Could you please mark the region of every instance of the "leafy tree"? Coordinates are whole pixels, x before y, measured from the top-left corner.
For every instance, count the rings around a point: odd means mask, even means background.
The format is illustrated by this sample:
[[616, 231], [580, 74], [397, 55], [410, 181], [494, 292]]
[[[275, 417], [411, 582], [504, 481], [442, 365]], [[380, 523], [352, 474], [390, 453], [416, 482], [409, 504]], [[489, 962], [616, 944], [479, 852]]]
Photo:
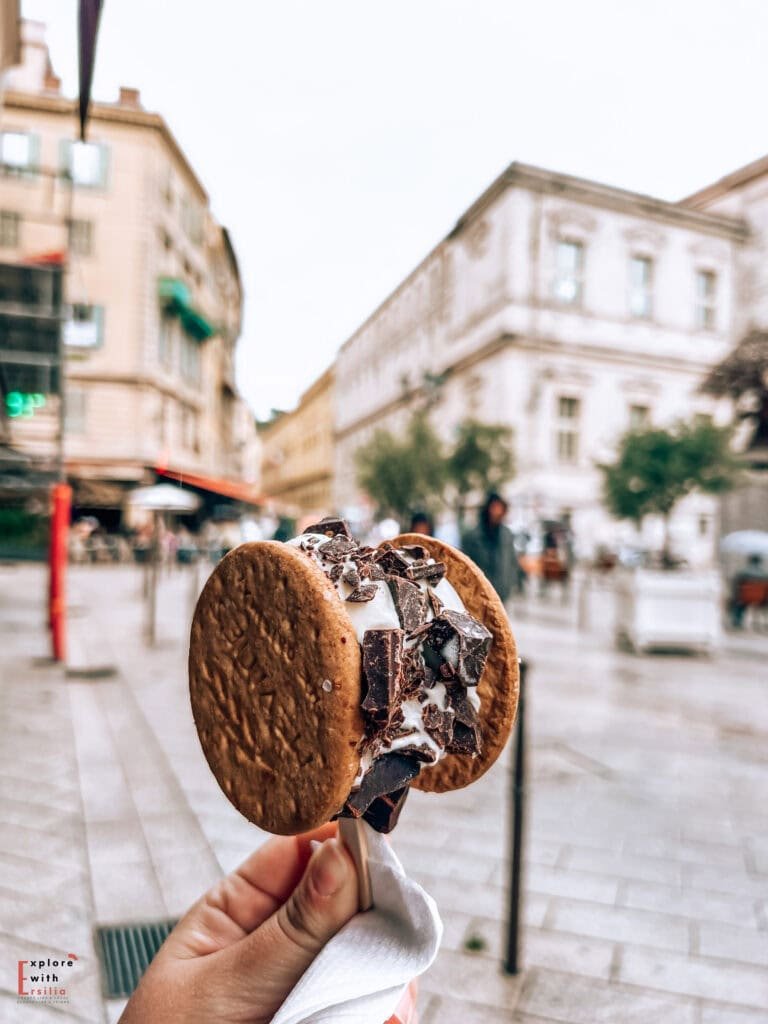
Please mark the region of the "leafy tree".
[[670, 564], [669, 535], [669, 521], [674, 507], [683, 497], [696, 490], [708, 493], [721, 493], [733, 487], [739, 468], [739, 462], [730, 450], [730, 431], [707, 423], [693, 425], [681, 422], [671, 430], [652, 428], [631, 432], [622, 438], [616, 463], [602, 466], [604, 499], [611, 513], [618, 518], [630, 519], [639, 526], [647, 514], [659, 514], [664, 520], [664, 561]]
[[459, 426], [454, 446], [447, 459], [447, 478], [455, 488], [457, 499], [456, 503], [459, 523], [463, 522], [468, 497], [475, 492], [485, 493], [491, 490], [498, 490], [515, 475], [514, 457], [512, 447], [512, 430], [504, 425], [483, 423], [473, 419], [466, 419]]
[[376, 503], [380, 514], [393, 516], [406, 528], [413, 509], [420, 508], [432, 514], [441, 503], [446, 480], [446, 459], [442, 443], [431, 424], [426, 409], [412, 414], [401, 439], [388, 430], [377, 430], [368, 443], [360, 448], [355, 455], [359, 483]]
[[511, 447], [512, 433], [507, 426], [482, 423], [469, 419], [460, 424], [454, 444], [447, 449], [434, 430], [429, 419], [429, 406], [413, 412], [402, 437], [385, 430], [378, 430], [368, 443], [358, 450], [355, 457], [360, 485], [377, 504], [379, 514], [391, 515], [406, 526], [414, 509], [422, 509], [432, 515], [445, 503], [445, 492], [449, 486], [456, 499], [457, 514], [462, 520], [468, 497], [473, 493], [499, 488], [514, 475], [514, 459]]
[[736, 404], [738, 418], [750, 421], [752, 426], [751, 437], [746, 448], [747, 455], [768, 450], [768, 331], [752, 331], [736, 345], [729, 355], [710, 371], [701, 386], [702, 391], [720, 397], [730, 397]]

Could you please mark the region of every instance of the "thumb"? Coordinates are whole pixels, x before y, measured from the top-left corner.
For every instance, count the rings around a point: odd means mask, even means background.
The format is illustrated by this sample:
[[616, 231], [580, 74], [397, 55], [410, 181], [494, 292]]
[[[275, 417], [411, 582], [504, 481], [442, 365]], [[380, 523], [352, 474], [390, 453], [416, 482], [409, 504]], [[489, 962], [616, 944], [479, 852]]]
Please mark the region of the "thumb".
[[266, 1002], [272, 1003], [276, 1011], [322, 948], [358, 910], [358, 879], [352, 860], [341, 840], [333, 838], [325, 841], [314, 852], [299, 884], [285, 903], [255, 931], [230, 949], [238, 960], [233, 968], [244, 989], [251, 989], [260, 1011], [264, 1012]]

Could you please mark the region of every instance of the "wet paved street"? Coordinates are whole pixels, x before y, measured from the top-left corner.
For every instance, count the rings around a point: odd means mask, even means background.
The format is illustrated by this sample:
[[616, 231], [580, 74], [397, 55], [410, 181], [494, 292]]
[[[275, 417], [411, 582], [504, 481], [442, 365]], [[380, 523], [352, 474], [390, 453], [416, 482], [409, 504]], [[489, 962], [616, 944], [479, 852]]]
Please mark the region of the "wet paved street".
[[[607, 630], [578, 634], [570, 612], [553, 603], [512, 612], [522, 653], [531, 663], [527, 724], [530, 737], [522, 975], [512, 980], [501, 973], [502, 934], [506, 915], [508, 757], [471, 789], [440, 797], [413, 792], [394, 839], [405, 866], [437, 899], [446, 927], [442, 955], [422, 981], [422, 1024], [555, 1021], [570, 1024], [766, 1024], [768, 1017], [768, 642], [758, 637], [728, 644], [718, 658], [637, 657], [613, 651]], [[92, 942], [93, 925], [168, 918], [180, 914], [195, 897], [266, 838], [234, 811], [217, 788], [199, 751], [186, 696], [185, 637], [195, 586], [191, 571], [176, 571], [161, 582], [159, 646], [149, 653], [141, 640], [141, 578], [136, 568], [84, 567], [71, 570], [72, 664], [80, 669], [116, 667], [114, 676], [75, 677], [45, 663], [42, 569], [0, 566], [0, 867], [0, 1021], [114, 1021], [121, 1004], [103, 1002]], [[16, 1006], [16, 962], [33, 954], [53, 956], [65, 948], [79, 956], [68, 1006]]]

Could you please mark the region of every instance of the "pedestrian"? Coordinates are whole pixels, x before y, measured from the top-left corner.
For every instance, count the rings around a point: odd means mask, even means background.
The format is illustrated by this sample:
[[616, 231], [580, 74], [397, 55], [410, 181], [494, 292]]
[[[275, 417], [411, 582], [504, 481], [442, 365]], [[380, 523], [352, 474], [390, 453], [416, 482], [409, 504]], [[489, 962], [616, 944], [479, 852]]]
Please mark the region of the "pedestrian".
[[[743, 626], [744, 615], [749, 604], [758, 602], [745, 600], [745, 584], [765, 584], [768, 591], [768, 571], [764, 566], [762, 556], [756, 552], [749, 556], [747, 566], [733, 577], [730, 612], [732, 623], [735, 629]], [[761, 599], [766, 603], [766, 596], [764, 592]]]
[[523, 593], [525, 574], [518, 560], [512, 532], [503, 522], [508, 510], [508, 503], [498, 494], [492, 491], [487, 496], [479, 514], [477, 525], [463, 535], [461, 548], [486, 575], [501, 599], [505, 602], [513, 592]]
[[429, 536], [434, 536], [434, 523], [431, 516], [427, 512], [421, 511], [415, 511], [411, 518], [410, 528], [409, 532]]

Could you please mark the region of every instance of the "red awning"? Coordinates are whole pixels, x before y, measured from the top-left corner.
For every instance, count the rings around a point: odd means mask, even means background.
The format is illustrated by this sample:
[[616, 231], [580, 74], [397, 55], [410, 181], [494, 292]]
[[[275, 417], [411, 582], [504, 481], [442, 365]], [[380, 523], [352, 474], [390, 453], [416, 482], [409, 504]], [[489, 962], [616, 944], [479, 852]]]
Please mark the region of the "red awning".
[[220, 478], [214, 478], [156, 467], [155, 472], [160, 475], [184, 484], [253, 505], [262, 505], [265, 500], [254, 485]]

